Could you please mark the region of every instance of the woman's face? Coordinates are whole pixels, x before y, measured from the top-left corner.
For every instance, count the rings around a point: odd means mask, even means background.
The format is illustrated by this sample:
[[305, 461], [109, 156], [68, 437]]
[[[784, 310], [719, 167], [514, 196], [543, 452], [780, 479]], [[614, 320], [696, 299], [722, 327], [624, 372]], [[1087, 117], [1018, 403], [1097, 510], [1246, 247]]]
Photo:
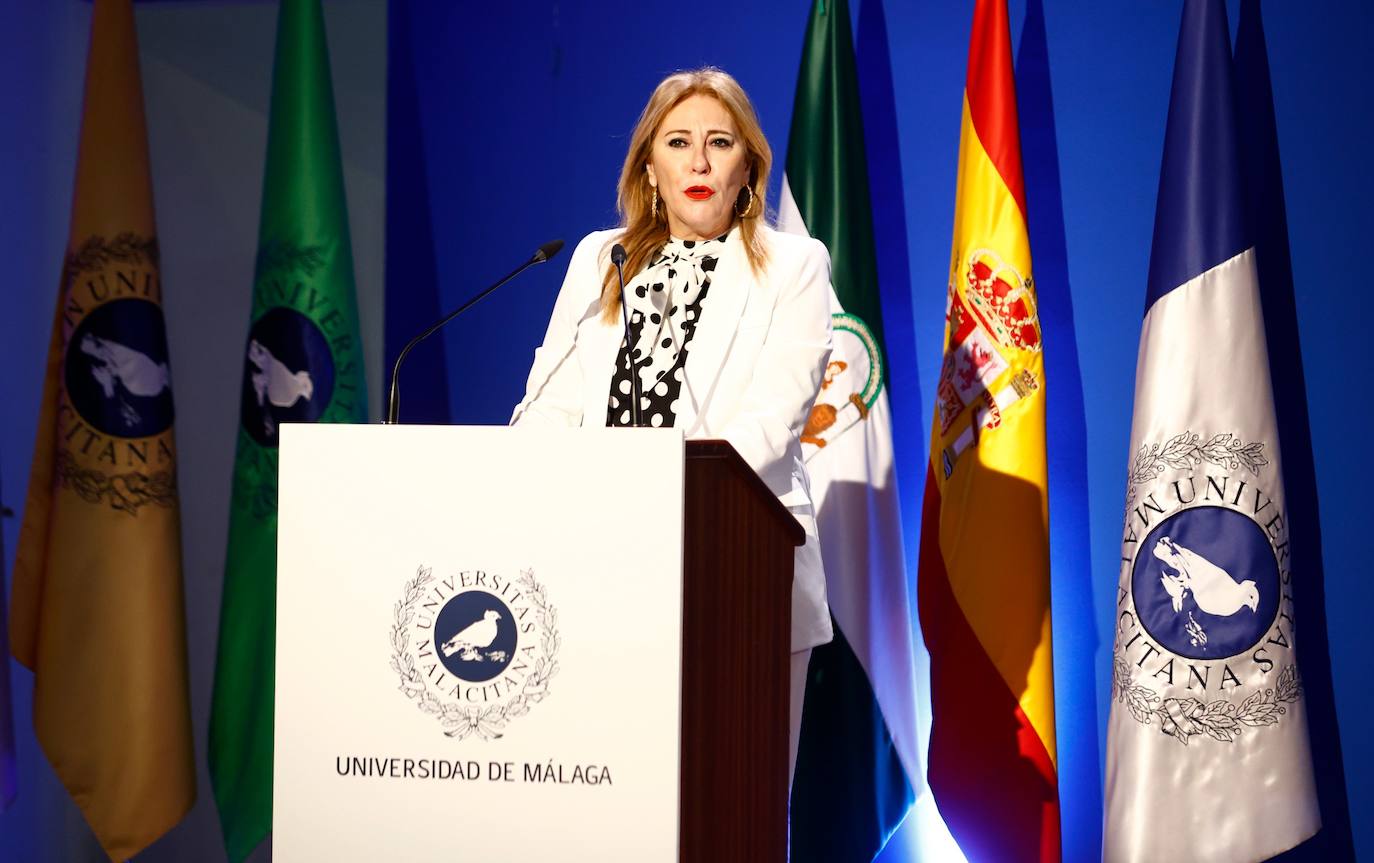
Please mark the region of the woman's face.
[[694, 240], [711, 239], [725, 234], [735, 218], [734, 206], [741, 189], [749, 180], [749, 167], [744, 143], [740, 139], [730, 114], [718, 100], [710, 96], [695, 93], [670, 110], [656, 131], [647, 168], [651, 185], [657, 188], [661, 208], [665, 208], [671, 234], [681, 239]]

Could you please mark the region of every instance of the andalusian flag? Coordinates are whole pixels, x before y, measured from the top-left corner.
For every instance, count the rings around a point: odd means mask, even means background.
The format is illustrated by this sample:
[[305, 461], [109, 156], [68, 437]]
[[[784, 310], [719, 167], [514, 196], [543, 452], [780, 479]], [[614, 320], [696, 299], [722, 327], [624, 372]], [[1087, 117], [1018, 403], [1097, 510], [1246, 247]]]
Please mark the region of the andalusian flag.
[[212, 780], [230, 860], [243, 860], [270, 833], [272, 808], [278, 443], [281, 422], [360, 422], [366, 419], [365, 387], [343, 180], [323, 17], [319, 0], [283, 0], [280, 8], [262, 211], [250, 329], [247, 337], [219, 644], [209, 742]]
[[68, 247], [57, 301], [28, 495], [15, 565], [10, 632], [13, 655], [34, 672], [33, 720], [37, 739], [109, 857], [122, 861], [145, 848], [179, 821], [195, 801], [195, 780], [189, 711], [173, 403], [135, 26], [130, 0], [95, 0]]
[[1226, 6], [1217, 0], [1187, 0], [1183, 11], [1166, 132], [1137, 371], [1115, 628], [1113, 698], [1108, 737], [1103, 858], [1108, 861], [1260, 861], [1275, 856], [1316, 833], [1320, 824], [1296, 644], [1292, 581], [1309, 575], [1294, 568], [1290, 535], [1255, 250], [1245, 211]]
[[861, 111], [846, 0], [815, 0], [808, 26], [795, 100], [779, 216], [781, 229], [814, 236], [825, 242], [832, 259], [834, 348], [820, 394], [802, 438], [817, 513], [835, 640], [814, 650], [809, 671], [797, 765], [791, 796], [791, 861], [866, 861], [875, 857], [910, 808], [921, 768], [916, 733], [911, 627], [883, 359], [882, 323]]
[[932, 724], [928, 779], [944, 821], [969, 861], [1046, 861], [1060, 858], [1050, 613], [1044, 367], [1027, 229], [1006, 0], [976, 0], [963, 111], [943, 364], [939, 378], [923, 518], [919, 582], [920, 619], [931, 657]]

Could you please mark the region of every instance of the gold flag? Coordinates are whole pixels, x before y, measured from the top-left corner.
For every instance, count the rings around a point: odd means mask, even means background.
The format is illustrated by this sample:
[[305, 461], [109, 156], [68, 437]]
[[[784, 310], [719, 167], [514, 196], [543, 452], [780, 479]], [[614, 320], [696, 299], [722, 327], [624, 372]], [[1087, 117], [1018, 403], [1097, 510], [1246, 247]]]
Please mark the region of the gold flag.
[[122, 861], [146, 847], [178, 822], [195, 800], [195, 779], [189, 713], [172, 396], [134, 18], [130, 0], [95, 0], [70, 230], [54, 321], [27, 502], [14, 569], [10, 634], [14, 657], [34, 672], [33, 716], [36, 735], [47, 756], [109, 856]]

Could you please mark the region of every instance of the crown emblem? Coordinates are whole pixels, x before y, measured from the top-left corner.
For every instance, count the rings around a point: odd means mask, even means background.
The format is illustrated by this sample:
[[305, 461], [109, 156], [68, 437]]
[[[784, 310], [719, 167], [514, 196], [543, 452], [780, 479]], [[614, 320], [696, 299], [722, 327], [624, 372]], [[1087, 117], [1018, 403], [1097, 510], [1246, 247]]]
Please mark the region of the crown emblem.
[[971, 311], [1002, 346], [1035, 351], [1041, 350], [1041, 336], [1031, 280], [1023, 278], [1015, 268], [1005, 263], [996, 253], [989, 250], [977, 250], [970, 255], [965, 275], [967, 289], [966, 300]]

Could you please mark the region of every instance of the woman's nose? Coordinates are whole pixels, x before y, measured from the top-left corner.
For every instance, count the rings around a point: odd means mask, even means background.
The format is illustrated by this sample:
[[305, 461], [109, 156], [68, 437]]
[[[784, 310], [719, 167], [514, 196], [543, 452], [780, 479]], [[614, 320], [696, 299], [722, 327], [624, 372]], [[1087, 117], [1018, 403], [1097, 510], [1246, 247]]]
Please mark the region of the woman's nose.
[[691, 166], [694, 173], [709, 173], [710, 169], [710, 163], [706, 149], [703, 147], [695, 150]]

